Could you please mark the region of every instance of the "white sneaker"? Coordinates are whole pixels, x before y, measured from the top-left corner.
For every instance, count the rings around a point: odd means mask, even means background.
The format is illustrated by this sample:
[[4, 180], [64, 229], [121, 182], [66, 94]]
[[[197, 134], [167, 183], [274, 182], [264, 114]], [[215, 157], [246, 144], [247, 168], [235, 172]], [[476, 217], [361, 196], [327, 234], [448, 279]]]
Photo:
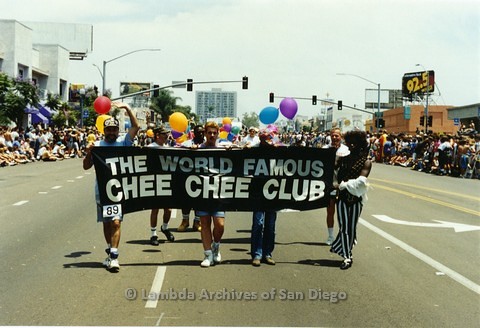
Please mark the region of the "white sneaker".
[[106, 267], [108, 267], [110, 260], [110, 248], [106, 248], [105, 251], [106, 252], [108, 256], [107, 257], [103, 262], [102, 265]]
[[214, 265], [213, 254], [212, 256], [211, 250], [209, 253], [205, 252], [205, 257], [203, 261], [201, 263], [201, 267], [209, 267]]
[[108, 269], [109, 270], [114, 271], [118, 271], [120, 267], [119, 264], [118, 259], [110, 259], [107, 267]]
[[329, 236], [326, 242], [326, 244], [330, 246], [330, 244], [331, 246], [334, 240], [334, 237], [333, 236]]
[[213, 262], [214, 261], [216, 263], [220, 263], [221, 261], [221, 255], [219, 251], [219, 244], [217, 243], [212, 243]]

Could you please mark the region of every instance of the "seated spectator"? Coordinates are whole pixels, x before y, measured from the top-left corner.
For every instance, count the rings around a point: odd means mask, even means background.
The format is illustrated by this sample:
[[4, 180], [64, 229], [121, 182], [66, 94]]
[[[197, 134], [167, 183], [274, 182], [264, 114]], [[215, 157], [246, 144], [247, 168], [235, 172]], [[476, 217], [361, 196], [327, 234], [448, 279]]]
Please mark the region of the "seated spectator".
[[434, 174], [438, 174], [440, 171], [440, 164], [438, 158], [438, 156], [434, 156], [432, 163], [431, 163], [429, 172]]
[[30, 160], [33, 162], [36, 161], [34, 154], [34, 149], [31, 148], [30, 143], [30, 139], [27, 137], [24, 142], [21, 143], [21, 148], [23, 152], [28, 158]]
[[408, 166], [412, 166], [413, 164], [413, 159], [410, 157], [408, 157], [406, 152], [402, 152], [398, 154], [391, 157], [389, 164], [394, 165], [406, 167]]
[[37, 159], [45, 161], [56, 161], [59, 159], [54, 155], [52, 153], [52, 148], [50, 143], [49, 143], [44, 146], [40, 147], [37, 157]]
[[63, 160], [64, 158], [68, 158], [65, 153], [65, 148], [66, 148], [61, 141], [58, 141], [55, 145], [52, 150], [52, 154], [60, 160]]
[[16, 141], [13, 142], [13, 147], [11, 148], [9, 148], [9, 150], [12, 154], [16, 162], [23, 164], [31, 162], [28, 158], [25, 153], [20, 152], [20, 142]]

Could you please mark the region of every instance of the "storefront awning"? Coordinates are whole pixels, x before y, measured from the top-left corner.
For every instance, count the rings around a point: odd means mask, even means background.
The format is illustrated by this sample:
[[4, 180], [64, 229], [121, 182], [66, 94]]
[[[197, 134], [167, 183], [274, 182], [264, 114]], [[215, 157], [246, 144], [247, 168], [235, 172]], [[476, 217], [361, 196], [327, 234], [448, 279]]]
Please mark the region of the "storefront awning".
[[37, 113], [31, 113], [32, 117], [32, 124], [36, 124], [40, 123], [47, 124], [49, 123], [49, 119], [43, 115], [39, 112]]
[[47, 106], [41, 105], [43, 104], [38, 104], [37, 106], [41, 114], [45, 116], [46, 117], [50, 118], [56, 113], [52, 110]]
[[39, 113], [39, 109], [34, 107], [29, 104], [28, 104], [25, 109], [24, 108], [25, 113], [30, 114], [35, 113]]

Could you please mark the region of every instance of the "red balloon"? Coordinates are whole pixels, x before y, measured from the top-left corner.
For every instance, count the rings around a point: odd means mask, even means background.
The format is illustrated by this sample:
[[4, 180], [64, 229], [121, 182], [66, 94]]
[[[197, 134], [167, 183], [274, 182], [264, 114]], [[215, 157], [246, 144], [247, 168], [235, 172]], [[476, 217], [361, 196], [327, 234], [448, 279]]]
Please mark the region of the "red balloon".
[[96, 98], [93, 105], [96, 112], [101, 115], [109, 112], [111, 108], [111, 101], [108, 97], [104, 96], [100, 96]]

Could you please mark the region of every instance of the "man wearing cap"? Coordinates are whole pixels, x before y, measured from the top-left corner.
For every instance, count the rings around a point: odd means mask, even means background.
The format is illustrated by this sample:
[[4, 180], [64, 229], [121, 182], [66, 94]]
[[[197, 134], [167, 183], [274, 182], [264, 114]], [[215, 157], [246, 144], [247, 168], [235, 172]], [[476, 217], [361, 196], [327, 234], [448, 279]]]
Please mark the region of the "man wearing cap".
[[[162, 126], [157, 128], [153, 129], [154, 137], [154, 141], [146, 147], [153, 148], [158, 148], [169, 147], [168, 143], [166, 143], [170, 132]], [[157, 233], [157, 227], [159, 208], [155, 209], [152, 209], [150, 215], [150, 226], [151, 236], [150, 241], [152, 245], [156, 246], [160, 245], [159, 244]], [[171, 212], [172, 212], [170, 208], [163, 208], [163, 223], [161, 227], [161, 231], [166, 237], [168, 241], [173, 242], [175, 239], [172, 233], [168, 229], [168, 224], [171, 217]]]
[[[93, 165], [92, 155], [91, 150], [95, 147], [109, 146], [112, 147], [129, 147], [133, 145], [133, 141], [139, 129], [139, 125], [135, 116], [132, 112], [129, 106], [123, 103], [113, 103], [116, 107], [125, 109], [130, 119], [131, 127], [126, 135], [119, 138], [119, 122], [116, 118], [112, 117], [104, 121], [104, 139], [87, 146], [86, 151], [86, 155], [83, 160], [83, 168], [86, 170], [90, 169]], [[108, 256], [103, 263], [111, 272], [118, 272], [120, 267], [118, 260], [118, 249], [121, 232], [121, 222], [123, 219], [123, 215], [118, 215], [111, 217], [103, 217], [102, 210], [100, 203], [99, 190], [96, 181], [95, 188], [95, 193], [97, 208], [97, 222], [102, 222], [104, 235], [107, 245], [106, 252]]]

